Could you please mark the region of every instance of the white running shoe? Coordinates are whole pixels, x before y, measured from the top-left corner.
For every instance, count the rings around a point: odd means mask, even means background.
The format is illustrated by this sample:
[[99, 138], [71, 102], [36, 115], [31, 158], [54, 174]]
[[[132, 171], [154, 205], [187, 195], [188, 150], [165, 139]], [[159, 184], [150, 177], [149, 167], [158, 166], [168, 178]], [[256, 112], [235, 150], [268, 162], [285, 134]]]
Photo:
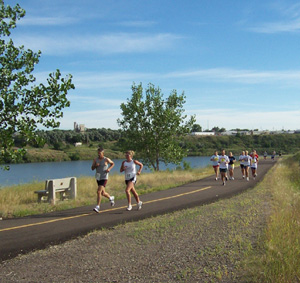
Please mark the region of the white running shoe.
[[231, 180], [234, 180], [234, 177], [232, 177]]
[[216, 176], [215, 180], [217, 181], [218, 179]]
[[97, 205], [93, 210], [94, 211], [97, 213], [101, 212], [100, 211], [100, 206]]
[[127, 211], [131, 211], [132, 209], [132, 205], [130, 205], [127, 207]]
[[138, 206], [137, 209], [137, 210], [141, 210], [143, 202], [142, 204], [142, 201], [138, 201], [140, 202], [136, 205]]
[[244, 174], [243, 176], [243, 180], [245, 178]]
[[249, 181], [249, 177], [247, 177], [247, 181]]
[[227, 183], [223, 182], [223, 186], [227, 185], [225, 184]]
[[111, 196], [110, 198], [111, 206], [114, 206], [115, 204], [114, 200], [114, 196]]

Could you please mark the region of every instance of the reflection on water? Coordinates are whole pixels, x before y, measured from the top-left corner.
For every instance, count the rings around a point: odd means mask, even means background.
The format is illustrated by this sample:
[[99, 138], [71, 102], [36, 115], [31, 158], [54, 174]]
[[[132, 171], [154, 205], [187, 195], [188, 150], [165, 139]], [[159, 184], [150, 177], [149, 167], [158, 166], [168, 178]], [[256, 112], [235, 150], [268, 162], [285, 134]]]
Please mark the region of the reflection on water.
[[[25, 183], [30, 183], [36, 181], [43, 181], [47, 179], [52, 179], [68, 177], [75, 176], [75, 177], [86, 176], [94, 176], [94, 172], [96, 172], [91, 170], [92, 159], [91, 161], [76, 161], [54, 162], [35, 163], [19, 164], [14, 164], [10, 165], [10, 170], [6, 171], [0, 170], [0, 187], [7, 186]], [[205, 167], [210, 164], [210, 157], [187, 157], [183, 160], [188, 162], [192, 168]], [[119, 172], [121, 164], [124, 159], [114, 159], [115, 165], [110, 174], [123, 174]], [[176, 165], [172, 164], [165, 166], [162, 162], [160, 165], [160, 170], [172, 169], [176, 168]], [[143, 167], [143, 173], [151, 172], [150, 168]]]

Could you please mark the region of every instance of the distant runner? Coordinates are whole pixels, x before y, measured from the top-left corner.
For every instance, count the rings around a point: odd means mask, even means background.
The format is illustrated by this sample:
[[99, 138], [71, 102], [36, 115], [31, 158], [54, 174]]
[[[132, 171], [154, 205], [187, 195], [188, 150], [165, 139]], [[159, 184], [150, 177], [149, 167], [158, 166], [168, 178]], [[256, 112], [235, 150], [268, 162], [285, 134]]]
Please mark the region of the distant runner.
[[229, 152], [229, 157], [228, 155], [229, 161], [228, 167], [229, 171], [229, 180], [234, 180], [234, 164], [236, 160], [237, 159], [233, 156], [232, 152]]
[[248, 151], [245, 151], [245, 154], [243, 159], [244, 161], [244, 168], [245, 172], [246, 180], [249, 181], [249, 174], [250, 160], [250, 156], [248, 155]]
[[276, 151], [273, 151], [272, 155], [271, 156], [271, 160], [274, 161], [275, 161]]
[[254, 181], [257, 175], [258, 159], [259, 161], [258, 154], [257, 156], [255, 149], [250, 156], [250, 166], [252, 174], [253, 179]]
[[245, 168], [244, 163], [245, 151], [242, 151], [241, 155], [239, 156], [240, 166], [242, 174], [242, 177], [244, 180], [245, 176]]
[[219, 160], [220, 168], [221, 179], [223, 183], [223, 186], [227, 185], [226, 184], [227, 178], [227, 174], [229, 159], [227, 155], [225, 155], [225, 151], [223, 148], [222, 153], [222, 154], [223, 155], [219, 156]]
[[216, 151], [215, 150], [214, 155], [211, 156], [210, 160], [212, 161], [212, 165], [214, 169], [215, 173], [215, 178], [216, 182], [218, 180], [219, 164], [219, 158], [218, 151]]
[[264, 158], [266, 161], [267, 157], [267, 151], [265, 151], [264, 154]]

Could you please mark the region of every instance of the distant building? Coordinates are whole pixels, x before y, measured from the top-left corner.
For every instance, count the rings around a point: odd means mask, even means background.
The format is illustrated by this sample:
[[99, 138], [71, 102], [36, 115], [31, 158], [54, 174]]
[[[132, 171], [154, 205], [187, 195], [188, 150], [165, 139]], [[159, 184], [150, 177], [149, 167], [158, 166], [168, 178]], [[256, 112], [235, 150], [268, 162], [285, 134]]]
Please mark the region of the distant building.
[[74, 131], [79, 132], [85, 132], [85, 125], [83, 124], [77, 124], [77, 122], [74, 122]]
[[190, 135], [195, 136], [211, 136], [215, 135], [215, 132], [191, 132]]
[[219, 134], [224, 135], [235, 135], [239, 132], [235, 131], [224, 131], [226, 132], [222, 132]]

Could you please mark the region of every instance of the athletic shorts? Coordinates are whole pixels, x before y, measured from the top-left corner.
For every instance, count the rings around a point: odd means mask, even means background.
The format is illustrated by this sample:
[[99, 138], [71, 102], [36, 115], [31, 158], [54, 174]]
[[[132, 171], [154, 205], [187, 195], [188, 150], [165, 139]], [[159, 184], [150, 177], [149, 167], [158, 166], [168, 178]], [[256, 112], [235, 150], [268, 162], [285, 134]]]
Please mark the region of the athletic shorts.
[[243, 170], [244, 166], [245, 168], [244, 164], [240, 164], [240, 166]]
[[126, 185], [130, 182], [131, 182], [135, 184], [136, 184], [136, 178], [134, 177], [128, 180], [125, 180]]
[[107, 179], [103, 179], [101, 180], [96, 180], [98, 185], [98, 186], [102, 186], [105, 187], [107, 183], [108, 180]]
[[220, 166], [218, 165], [213, 165], [213, 168], [218, 168]]
[[220, 172], [222, 172], [226, 173], [227, 172], [227, 168], [220, 168]]
[[234, 169], [234, 164], [229, 164], [228, 167], [228, 169]]

